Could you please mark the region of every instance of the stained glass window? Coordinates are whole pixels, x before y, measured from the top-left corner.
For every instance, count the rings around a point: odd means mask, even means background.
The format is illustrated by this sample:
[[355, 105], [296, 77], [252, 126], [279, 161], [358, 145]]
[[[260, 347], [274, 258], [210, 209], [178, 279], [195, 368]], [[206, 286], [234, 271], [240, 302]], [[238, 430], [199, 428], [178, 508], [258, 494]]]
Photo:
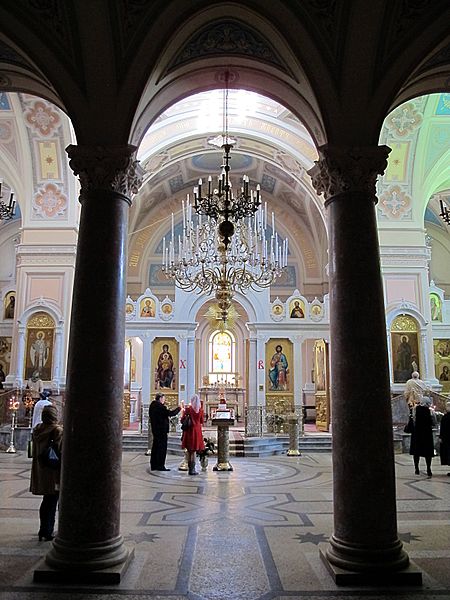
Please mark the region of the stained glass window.
[[223, 380], [231, 383], [235, 370], [235, 341], [233, 335], [227, 331], [218, 331], [211, 334], [209, 345], [209, 377], [210, 383]]

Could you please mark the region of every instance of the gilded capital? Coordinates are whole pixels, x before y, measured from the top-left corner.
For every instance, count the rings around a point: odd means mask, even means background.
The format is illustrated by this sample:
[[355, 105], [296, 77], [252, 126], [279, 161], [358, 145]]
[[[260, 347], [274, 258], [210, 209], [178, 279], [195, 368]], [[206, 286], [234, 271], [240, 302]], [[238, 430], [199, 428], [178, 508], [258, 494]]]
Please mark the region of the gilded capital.
[[376, 194], [376, 182], [378, 175], [383, 174], [387, 166], [387, 157], [391, 150], [388, 146], [358, 147], [340, 147], [325, 145], [318, 148], [319, 158], [308, 172], [311, 177], [313, 186], [318, 194], [324, 194], [325, 200], [342, 193], [349, 192], [363, 192], [375, 198]]
[[79, 176], [81, 186], [80, 195], [80, 200], [92, 190], [104, 190], [118, 193], [130, 199], [132, 195], [137, 193], [142, 180], [143, 170], [138, 161], [134, 158], [136, 147], [132, 145], [116, 146], [81, 146], [69, 145], [66, 149], [69, 159], [69, 164], [75, 175]]

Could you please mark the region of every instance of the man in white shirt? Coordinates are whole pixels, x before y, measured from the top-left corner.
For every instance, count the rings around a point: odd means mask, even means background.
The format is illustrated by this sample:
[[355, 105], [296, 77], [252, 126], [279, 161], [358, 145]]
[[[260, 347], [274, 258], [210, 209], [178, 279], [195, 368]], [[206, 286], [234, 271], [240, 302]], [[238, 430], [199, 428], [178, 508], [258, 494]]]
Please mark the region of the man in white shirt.
[[40, 400], [38, 400], [34, 406], [33, 412], [32, 423], [32, 430], [37, 424], [42, 423], [42, 412], [44, 407], [53, 404], [47, 399], [51, 392], [45, 391], [40, 394]]
[[413, 407], [421, 403], [424, 395], [429, 395], [430, 389], [428, 385], [420, 379], [420, 374], [416, 371], [414, 371], [411, 378], [406, 383], [404, 394], [409, 406]]

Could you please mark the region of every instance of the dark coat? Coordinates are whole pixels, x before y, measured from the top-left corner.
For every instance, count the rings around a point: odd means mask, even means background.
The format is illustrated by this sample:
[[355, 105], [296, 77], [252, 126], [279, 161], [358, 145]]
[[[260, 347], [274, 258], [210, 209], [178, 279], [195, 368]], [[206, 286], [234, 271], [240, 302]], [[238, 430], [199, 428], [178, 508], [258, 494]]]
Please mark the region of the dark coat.
[[439, 435], [441, 443], [440, 444], [440, 457], [441, 465], [450, 465], [450, 412], [447, 412], [442, 418], [440, 425], [440, 431]]
[[418, 405], [415, 410], [415, 419], [414, 428], [411, 436], [410, 455], [420, 456], [425, 458], [434, 456], [434, 444], [432, 428], [433, 423], [430, 409], [426, 406]]
[[149, 410], [149, 418], [153, 435], [156, 436], [169, 433], [169, 417], [174, 416], [180, 412], [181, 406], [171, 410], [167, 408], [164, 404], [156, 400], [153, 400], [150, 405]]
[[40, 423], [34, 429], [32, 433], [33, 449], [33, 456], [31, 473], [30, 488], [31, 493], [35, 495], [44, 495], [53, 494], [59, 490], [60, 474], [60, 469], [52, 469], [41, 464], [38, 457], [48, 446], [50, 438], [52, 440], [56, 449], [61, 453], [63, 427], [56, 424], [48, 424]]

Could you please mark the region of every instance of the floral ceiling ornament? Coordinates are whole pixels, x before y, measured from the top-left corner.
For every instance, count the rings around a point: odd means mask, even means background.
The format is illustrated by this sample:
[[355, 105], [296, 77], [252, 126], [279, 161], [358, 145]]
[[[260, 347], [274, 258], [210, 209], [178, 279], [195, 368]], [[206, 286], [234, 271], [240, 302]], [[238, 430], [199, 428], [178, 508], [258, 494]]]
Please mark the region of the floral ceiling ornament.
[[59, 215], [63, 215], [65, 213], [67, 206], [67, 197], [56, 184], [48, 183], [39, 189], [37, 193], [35, 194], [33, 202], [33, 209], [35, 214], [48, 218], [53, 218]]
[[29, 127], [42, 136], [47, 137], [53, 135], [60, 125], [61, 121], [59, 114], [50, 104], [38, 99], [32, 106], [28, 108], [25, 114], [25, 122]]
[[404, 137], [411, 133], [420, 126], [423, 120], [423, 116], [418, 110], [413, 102], [405, 103], [392, 113], [389, 116], [386, 120], [386, 125], [392, 134], [398, 137]]
[[378, 208], [385, 217], [395, 220], [400, 220], [411, 213], [412, 203], [411, 197], [403, 190], [398, 185], [394, 185], [384, 192], [379, 198]]
[[398, 185], [394, 185], [382, 193], [379, 199], [378, 207], [382, 214], [389, 219], [394, 219], [397, 221], [411, 214], [412, 202], [411, 197]]

